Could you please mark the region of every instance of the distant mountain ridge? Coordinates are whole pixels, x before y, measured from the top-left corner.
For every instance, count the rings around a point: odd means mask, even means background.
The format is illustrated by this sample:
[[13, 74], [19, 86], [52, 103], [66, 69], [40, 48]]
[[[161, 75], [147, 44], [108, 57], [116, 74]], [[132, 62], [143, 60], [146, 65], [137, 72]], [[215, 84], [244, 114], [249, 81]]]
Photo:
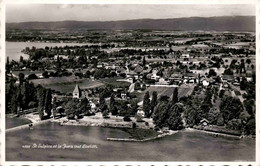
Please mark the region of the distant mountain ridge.
[[255, 16], [224, 16], [220, 17], [195, 17], [183, 18], [161, 19], [141, 19], [133, 20], [111, 21], [68, 21], [46, 22], [32, 22], [10, 23], [6, 23], [6, 30], [14, 29], [41, 30], [39, 29], [46, 30], [64, 29], [71, 30], [81, 29], [98, 30], [124, 30], [131, 29], [135, 30], [137, 29], [160, 30], [173, 30], [192, 31], [196, 31], [200, 30], [205, 31], [255, 31]]

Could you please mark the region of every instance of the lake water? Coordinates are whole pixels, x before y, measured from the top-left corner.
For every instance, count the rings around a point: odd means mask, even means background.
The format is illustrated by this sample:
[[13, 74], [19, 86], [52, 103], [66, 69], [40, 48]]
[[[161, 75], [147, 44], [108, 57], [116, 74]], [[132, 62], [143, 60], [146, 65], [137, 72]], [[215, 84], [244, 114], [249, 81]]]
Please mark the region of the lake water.
[[7, 129], [15, 127], [22, 125], [31, 123], [31, 121], [25, 118], [11, 118], [7, 117], [5, 118], [6, 120], [6, 126], [5, 128]]
[[6, 42], [6, 57], [9, 56], [9, 60], [19, 60], [20, 56], [22, 56], [25, 58], [23, 59], [28, 59], [29, 57], [28, 55], [21, 52], [21, 51], [27, 47], [32, 48], [33, 46], [37, 48], [45, 48], [46, 46], [50, 47], [54, 47], [57, 46], [57, 47], [69, 45], [67, 46], [78, 46], [90, 44], [88, 43], [54, 43], [36, 42]]
[[[251, 139], [243, 140], [227, 138], [216, 137], [195, 131], [182, 131], [176, 134], [159, 139], [147, 142], [120, 142], [106, 141], [106, 137], [128, 137], [128, 134], [119, 129], [111, 128], [72, 126], [60, 126], [59, 124], [50, 122], [45, 124], [34, 127], [34, 130], [25, 129], [13, 132], [6, 133], [6, 160], [9, 161], [255, 161], [255, 140]], [[21, 147], [24, 145], [31, 145], [34, 144], [46, 144], [53, 145], [57, 144], [78, 145], [87, 145], [93, 148], [71, 149], [57, 149], [59, 148], [49, 149], [31, 148], [27, 149]]]

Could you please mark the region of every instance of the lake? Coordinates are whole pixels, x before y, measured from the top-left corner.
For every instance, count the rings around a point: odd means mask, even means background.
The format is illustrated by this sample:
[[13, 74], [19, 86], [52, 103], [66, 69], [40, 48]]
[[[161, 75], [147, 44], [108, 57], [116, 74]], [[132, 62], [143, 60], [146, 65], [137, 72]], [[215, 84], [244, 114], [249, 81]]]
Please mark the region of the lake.
[[[51, 122], [34, 127], [34, 130], [24, 129], [17, 131], [6, 133], [6, 160], [9, 161], [255, 161], [255, 139], [250, 139], [242, 140], [230, 138], [215, 137], [207, 134], [196, 131], [181, 131], [176, 134], [159, 139], [147, 142], [120, 142], [106, 141], [106, 137], [120, 137], [122, 138], [130, 136], [128, 134], [119, 129], [111, 128], [94, 127], [72, 126], [61, 126], [57, 123], [52, 123]], [[90, 148], [72, 149], [71, 148], [65, 149], [54, 148], [52, 149], [47, 148], [43, 149], [39, 148], [23, 148], [22, 145], [32, 145], [35, 144], [55, 145], [59, 144], [61, 145], [66, 144], [66, 146], [73, 145], [83, 145]]]
[[55, 43], [37, 42], [6, 42], [6, 57], [9, 56], [9, 60], [19, 60], [20, 56], [23, 56], [24, 59], [28, 59], [29, 57], [30, 56], [21, 52], [21, 51], [27, 47], [32, 48], [33, 46], [37, 48], [45, 48], [46, 46], [51, 47], [55, 47], [55, 46], [59, 47], [62, 46], [62, 47], [67, 45], [68, 46], [76, 46], [89, 45], [89, 43]]
[[22, 125], [31, 123], [31, 121], [25, 118], [20, 118], [22, 117], [16, 118], [17, 117], [11, 118], [7, 117], [5, 118], [6, 122], [6, 126], [5, 128], [7, 129], [15, 127]]

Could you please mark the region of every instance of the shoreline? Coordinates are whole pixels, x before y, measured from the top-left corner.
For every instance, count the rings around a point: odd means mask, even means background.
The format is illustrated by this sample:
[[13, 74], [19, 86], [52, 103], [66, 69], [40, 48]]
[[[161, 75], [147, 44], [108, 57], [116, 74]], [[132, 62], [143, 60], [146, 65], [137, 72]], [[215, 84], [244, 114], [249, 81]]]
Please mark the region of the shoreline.
[[[123, 122], [113, 123], [105, 120], [101, 122], [102, 121], [85, 121], [77, 120], [79, 121], [73, 120], [67, 120], [66, 118], [56, 119], [50, 119], [44, 120], [42, 121], [38, 119], [33, 119], [35, 118], [28, 116], [24, 115], [19, 118], [24, 118], [31, 121], [32, 122], [26, 125], [30, 124], [35, 125], [44, 123], [48, 121], [51, 122], [57, 123], [62, 126], [77, 126], [96, 127], [120, 128], [132, 128], [132, 124], [136, 122]], [[197, 128], [186, 128], [182, 131], [194, 131], [201, 132], [217, 137], [235, 138], [238, 139], [244, 139], [246, 138], [255, 139], [255, 137], [250, 135], [251, 136], [235, 135], [224, 133], [213, 131], [205, 130]], [[135, 142], [142, 142], [156, 139], [161, 138], [168, 135], [172, 135], [178, 132], [179, 131], [175, 131], [169, 130], [169, 133], [162, 133], [155, 137], [143, 139], [142, 140], [130, 138], [107, 138], [108, 141], [116, 141]], [[146, 129], [153, 129], [152, 127], [140, 125], [137, 124], [137, 128]], [[10, 115], [6, 116], [13, 119], [14, 117], [15, 116]], [[18, 126], [14, 127], [15, 128], [19, 128], [19, 126]], [[21, 125], [20, 126], [24, 126], [22, 125]]]
[[218, 132], [213, 131], [209, 131], [201, 129], [189, 128], [184, 129], [187, 131], [196, 131], [205, 133], [213, 136], [217, 137], [221, 136], [219, 137], [229, 138], [244, 139], [246, 138], [255, 139], [254, 137], [250, 136], [241, 136], [243, 135], [237, 136], [239, 135], [226, 134]]

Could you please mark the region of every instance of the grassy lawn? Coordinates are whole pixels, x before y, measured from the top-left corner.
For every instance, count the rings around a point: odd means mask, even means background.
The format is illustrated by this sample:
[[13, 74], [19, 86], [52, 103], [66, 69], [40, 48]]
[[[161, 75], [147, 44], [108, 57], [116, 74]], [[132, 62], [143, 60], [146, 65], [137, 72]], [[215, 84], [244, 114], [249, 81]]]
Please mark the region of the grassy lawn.
[[161, 96], [166, 96], [171, 97], [172, 93], [173, 95], [174, 87], [155, 87], [151, 86], [149, 87], [141, 93], [137, 94], [139, 93], [136, 93], [137, 97], [139, 100], [143, 100], [143, 98], [146, 92], [149, 91], [150, 96], [152, 95], [153, 91], [156, 91], [158, 95], [158, 99]]
[[119, 79], [123, 79], [120, 77], [112, 77], [110, 78], [102, 78], [97, 81], [101, 81], [99, 82], [104, 83], [106, 85], [110, 85], [117, 88], [123, 88], [127, 87], [127, 89], [130, 85], [130, 83], [128, 82], [116, 81]]
[[59, 77], [43, 79], [32, 80], [33, 83], [37, 85], [39, 84], [46, 88], [49, 88], [54, 90], [59, 91], [63, 93], [72, 93], [77, 83], [81, 89], [93, 88], [96, 87], [103, 86], [103, 84], [99, 82], [84, 78], [85, 79], [78, 79], [78, 78], [74, 76], [69, 76], [71, 77]]
[[[166, 96], [171, 97], [173, 93], [175, 87], [157, 87], [151, 86], [149, 87], [144, 91], [140, 93], [134, 92], [134, 93], [140, 101], [144, 99], [143, 98], [146, 92], [149, 91], [150, 96], [151, 96], [153, 91], [156, 91], [158, 95], [158, 98], [160, 98], [160, 96]], [[180, 98], [184, 96], [187, 96], [191, 94], [193, 90], [195, 85], [191, 84], [192, 85], [181, 85], [178, 89], [178, 97]]]
[[153, 137], [157, 136], [159, 134], [155, 131], [150, 129], [144, 129], [138, 128], [134, 129], [124, 128], [122, 130], [128, 133], [132, 138], [140, 140]]

